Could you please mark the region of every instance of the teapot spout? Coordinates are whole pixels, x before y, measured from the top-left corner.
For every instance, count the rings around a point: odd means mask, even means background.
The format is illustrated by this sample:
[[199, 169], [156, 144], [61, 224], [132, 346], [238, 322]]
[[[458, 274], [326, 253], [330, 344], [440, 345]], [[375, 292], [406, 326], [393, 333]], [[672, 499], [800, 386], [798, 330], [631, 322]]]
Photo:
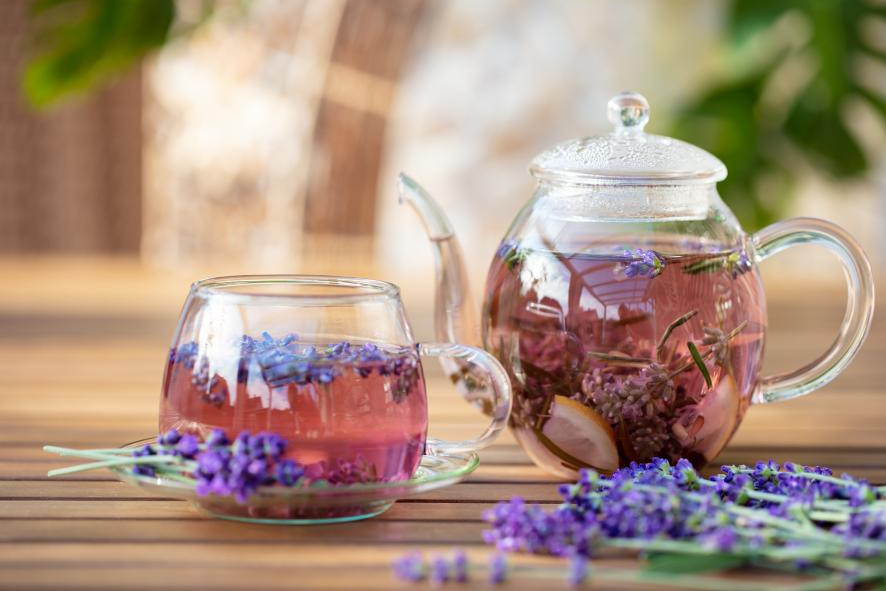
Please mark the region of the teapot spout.
[[480, 336], [461, 249], [450, 222], [443, 211], [426, 190], [410, 177], [401, 173], [398, 179], [398, 188], [400, 203], [408, 203], [418, 215], [422, 222], [433, 248], [436, 273], [435, 300], [435, 338], [440, 341], [480, 346]]

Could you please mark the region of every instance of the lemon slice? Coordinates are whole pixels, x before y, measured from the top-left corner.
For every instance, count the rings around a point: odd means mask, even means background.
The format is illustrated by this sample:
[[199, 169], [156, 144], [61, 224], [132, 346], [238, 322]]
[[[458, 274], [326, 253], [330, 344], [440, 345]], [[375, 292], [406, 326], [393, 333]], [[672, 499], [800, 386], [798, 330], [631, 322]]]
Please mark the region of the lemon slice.
[[704, 424], [696, 435], [696, 443], [695, 448], [709, 461], [713, 460], [716, 456], [728, 442], [736, 428], [738, 420], [740, 401], [736, 382], [731, 375], [725, 374], [721, 379], [715, 389], [707, 394], [698, 406], [699, 415], [704, 419]]
[[540, 432], [523, 429], [518, 430], [517, 437], [531, 458], [542, 467], [560, 476], [575, 478], [576, 468], [591, 467], [604, 472], [612, 472], [618, 468], [618, 454], [615, 441], [615, 435], [611, 427], [600, 415], [590, 408], [572, 399], [560, 395], [555, 396], [550, 408], [550, 415]]

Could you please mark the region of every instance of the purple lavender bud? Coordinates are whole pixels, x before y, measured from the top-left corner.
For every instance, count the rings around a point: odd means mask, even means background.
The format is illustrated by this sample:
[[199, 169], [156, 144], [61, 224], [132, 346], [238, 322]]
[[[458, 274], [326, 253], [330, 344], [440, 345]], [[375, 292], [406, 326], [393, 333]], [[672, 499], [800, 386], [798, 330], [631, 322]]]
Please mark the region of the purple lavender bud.
[[[132, 470], [135, 475], [146, 476], [152, 477], [156, 475], [156, 471], [153, 466], [146, 464], [132, 464]], [[146, 445], [135, 450], [132, 454], [133, 457], [147, 457], [157, 455], [153, 447], [149, 445]]]
[[425, 569], [423, 556], [419, 552], [414, 552], [395, 559], [392, 565], [395, 574], [399, 579], [410, 582], [419, 582], [425, 578]]
[[702, 538], [701, 543], [706, 548], [722, 552], [727, 552], [733, 549], [738, 540], [738, 537], [734, 530], [728, 527], [721, 527], [706, 535]]
[[586, 557], [581, 555], [575, 555], [571, 557], [568, 575], [568, 581], [571, 586], [580, 586], [588, 579], [588, 561]]
[[227, 465], [227, 469], [234, 478], [242, 478], [247, 471], [248, 466], [251, 461], [251, 459], [249, 455], [245, 453], [237, 453], [229, 458]]
[[190, 367], [193, 367], [193, 358], [199, 353], [199, 348], [196, 342], [191, 342], [180, 345], [175, 352], [174, 360], [179, 363], [182, 363], [186, 365], [190, 364]]
[[197, 471], [198, 475], [202, 475], [209, 478], [223, 470], [226, 464], [225, 459], [220, 452], [212, 450], [207, 450], [197, 456], [197, 460], [198, 466]]
[[358, 355], [360, 360], [366, 362], [379, 361], [383, 359], [383, 354], [376, 344], [370, 343], [365, 343], [360, 349]]
[[313, 380], [319, 383], [324, 384], [328, 384], [332, 382], [335, 376], [335, 370], [331, 367], [316, 367], [312, 373]]
[[156, 451], [152, 446], [148, 444], [141, 447], [137, 449], [132, 453], [133, 457], [144, 457], [149, 456], [156, 455]]
[[447, 559], [441, 555], [437, 555], [430, 561], [430, 579], [432, 584], [437, 585], [441, 585], [450, 580], [450, 565]]
[[198, 474], [197, 483], [194, 491], [200, 496], [205, 496], [212, 494], [222, 496], [230, 495], [231, 491], [226, 482], [224, 475], [220, 473], [205, 475]]
[[221, 473], [220, 473], [213, 476], [209, 485], [209, 493], [220, 496], [225, 496], [231, 494], [232, 490]]
[[746, 251], [743, 249], [729, 255], [726, 260], [726, 266], [734, 279], [752, 269], [752, 263]]
[[156, 471], [154, 467], [150, 465], [144, 464], [135, 464], [132, 471], [136, 475], [152, 477], [156, 476]]
[[623, 263], [622, 268], [625, 275], [629, 278], [633, 278], [639, 276], [653, 278], [660, 274], [664, 269], [666, 265], [665, 260], [660, 254], [653, 250], [646, 250], [638, 248], [633, 253], [629, 250], [625, 250], [623, 254], [624, 258], [629, 260]]
[[505, 554], [497, 552], [490, 557], [489, 566], [489, 582], [492, 584], [500, 584], [505, 581], [507, 573], [507, 560]]
[[244, 430], [239, 433], [231, 445], [231, 450], [233, 454], [237, 455], [249, 452], [251, 437], [249, 431]]
[[247, 335], [242, 335], [240, 347], [241, 349], [241, 354], [248, 354], [254, 352], [256, 348], [256, 341], [251, 337]]
[[287, 459], [278, 463], [275, 468], [275, 475], [277, 482], [285, 486], [293, 486], [301, 479], [305, 471], [304, 467], [291, 459]]
[[206, 443], [207, 447], [221, 447], [226, 446], [230, 443], [224, 430], [222, 429], [214, 429], [206, 439]]
[[161, 435], [158, 439], [158, 444], [166, 446], [171, 446], [177, 444], [181, 437], [177, 429], [174, 428]]
[[264, 452], [268, 458], [275, 461], [279, 460], [285, 452], [288, 446], [287, 440], [274, 433], [265, 433], [264, 442]]
[[266, 479], [268, 466], [266, 461], [262, 459], [252, 459], [246, 466], [245, 472], [249, 477], [258, 481], [262, 481]]
[[459, 549], [455, 551], [452, 562], [453, 578], [456, 582], [463, 583], [468, 581], [468, 560], [465, 552]]
[[850, 507], [861, 507], [872, 503], [877, 500], [877, 495], [874, 490], [866, 483], [859, 483], [858, 485], [851, 488], [849, 496], [849, 503]]
[[516, 243], [512, 240], [507, 240], [502, 242], [496, 252], [496, 256], [500, 258], [505, 258], [512, 250], [516, 248]]
[[183, 457], [189, 459], [193, 459], [199, 451], [199, 445], [197, 437], [191, 434], [186, 434], [180, 438], [175, 448], [176, 451]]

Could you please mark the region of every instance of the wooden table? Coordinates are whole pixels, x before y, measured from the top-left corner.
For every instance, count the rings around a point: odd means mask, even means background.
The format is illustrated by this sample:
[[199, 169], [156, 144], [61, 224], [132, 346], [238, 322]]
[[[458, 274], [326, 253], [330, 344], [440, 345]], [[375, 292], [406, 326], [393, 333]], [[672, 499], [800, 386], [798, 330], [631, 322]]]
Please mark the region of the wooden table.
[[[557, 502], [556, 481], [530, 464], [509, 434], [483, 453], [481, 466], [465, 483], [402, 501], [377, 519], [349, 524], [303, 527], [249, 525], [206, 519], [178, 500], [150, 497], [100, 471], [49, 479], [45, 471], [69, 463], [40, 450], [44, 443], [72, 446], [112, 446], [155, 432], [160, 376], [178, 305], [168, 303], [185, 295], [177, 281], [155, 282], [129, 262], [96, 263], [85, 278], [74, 271], [49, 284], [39, 266], [0, 262], [0, 272], [10, 287], [0, 298], [0, 589], [293, 589], [306, 588], [383, 589], [404, 587], [390, 575], [390, 560], [412, 549], [431, 554], [462, 546], [473, 560], [485, 561], [490, 551], [481, 541], [481, 510], [515, 494], [544, 504]], [[751, 409], [737, 436], [719, 459], [723, 462], [751, 462], [764, 458], [830, 465], [882, 483], [886, 482], [886, 405], [882, 386], [886, 380], [886, 324], [879, 318], [858, 360], [840, 379], [814, 395], [787, 403]], [[797, 303], [776, 295], [771, 298], [770, 366], [788, 368], [815, 357], [831, 339], [843, 303], [827, 289]], [[432, 386], [431, 419], [436, 436], [466, 437], [478, 429], [482, 419], [437, 379]], [[522, 578], [504, 588], [565, 588], [565, 583]], [[774, 580], [759, 574], [739, 574], [768, 587]], [[514, 563], [552, 563], [553, 559], [517, 557]], [[121, 283], [140, 288], [129, 297], [119, 288]], [[614, 557], [602, 562], [637, 564], [633, 559]], [[479, 581], [458, 589], [485, 587]]]

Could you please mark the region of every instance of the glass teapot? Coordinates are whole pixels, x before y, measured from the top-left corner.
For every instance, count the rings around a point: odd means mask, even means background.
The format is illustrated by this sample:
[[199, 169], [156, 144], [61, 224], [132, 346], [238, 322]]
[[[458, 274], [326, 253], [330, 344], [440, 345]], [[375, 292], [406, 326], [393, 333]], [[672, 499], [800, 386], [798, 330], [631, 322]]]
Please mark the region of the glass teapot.
[[[874, 298], [871, 268], [860, 246], [840, 227], [820, 219], [798, 218], [777, 223], [748, 236], [717, 193], [716, 183], [727, 176], [725, 165], [710, 153], [680, 140], [643, 133], [650, 109], [641, 94], [622, 93], [609, 100], [608, 116], [615, 129], [607, 135], [567, 141], [535, 157], [529, 170], [539, 180], [535, 193], [518, 214], [494, 256], [488, 274], [481, 319], [483, 347], [500, 359], [513, 383], [514, 401], [510, 424], [516, 438], [535, 464], [559, 476], [573, 478], [582, 466], [610, 472], [632, 461], [685, 457], [698, 467], [713, 459], [729, 441], [750, 404], [780, 401], [809, 393], [837, 377], [856, 354], [871, 324]], [[795, 371], [775, 376], [760, 376], [767, 322], [766, 300], [757, 264], [790, 246], [807, 243], [822, 245], [838, 256], [848, 279], [848, 306], [836, 341], [817, 360]], [[422, 219], [435, 250], [437, 266], [436, 329], [438, 340], [471, 343], [479, 338], [461, 253], [449, 220], [425, 190], [403, 174], [399, 184], [401, 200], [410, 203]], [[472, 372], [455, 366], [446, 368], [457, 382]], [[466, 396], [477, 385], [460, 384]]]

